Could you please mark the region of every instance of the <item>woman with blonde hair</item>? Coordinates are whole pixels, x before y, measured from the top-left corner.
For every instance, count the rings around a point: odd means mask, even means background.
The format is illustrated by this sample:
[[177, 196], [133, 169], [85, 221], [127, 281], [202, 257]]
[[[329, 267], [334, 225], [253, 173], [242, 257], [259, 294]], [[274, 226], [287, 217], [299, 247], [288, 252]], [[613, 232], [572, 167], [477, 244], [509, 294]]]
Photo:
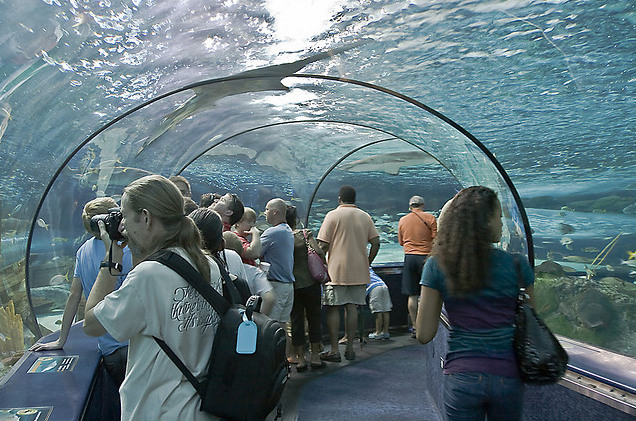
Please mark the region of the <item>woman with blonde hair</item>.
[[524, 386], [521, 380], [513, 351], [514, 317], [520, 280], [532, 298], [534, 274], [526, 259], [492, 246], [500, 241], [502, 230], [502, 214], [501, 205], [494, 191], [481, 185], [464, 189], [458, 193], [447, 207], [429, 258], [424, 267], [421, 282], [420, 303], [416, 326], [418, 341], [428, 343], [436, 334], [443, 303], [449, 320], [448, 352], [444, 361], [444, 405], [448, 421], [465, 420], [513, 421], [521, 419]]

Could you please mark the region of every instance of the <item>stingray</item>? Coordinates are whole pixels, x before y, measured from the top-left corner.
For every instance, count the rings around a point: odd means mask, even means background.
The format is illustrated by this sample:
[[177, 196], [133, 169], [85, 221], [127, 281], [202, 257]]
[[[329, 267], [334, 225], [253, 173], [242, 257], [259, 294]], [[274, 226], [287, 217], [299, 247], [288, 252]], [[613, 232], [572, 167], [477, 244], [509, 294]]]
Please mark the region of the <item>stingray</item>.
[[180, 122], [196, 113], [200, 110], [212, 107], [218, 100], [229, 96], [252, 92], [265, 91], [288, 91], [287, 87], [282, 84], [282, 79], [291, 76], [309, 64], [321, 60], [328, 58], [368, 42], [368, 40], [364, 40], [324, 52], [313, 55], [304, 59], [289, 63], [274, 65], [242, 72], [227, 78], [220, 79], [216, 82], [192, 88], [195, 94], [163, 119], [156, 130], [145, 140], [137, 155], [165, 133], [170, 130]]
[[354, 172], [383, 171], [392, 175], [397, 175], [402, 167], [433, 164], [438, 162], [433, 156], [425, 152], [419, 151], [412, 151], [410, 152], [397, 152], [375, 155], [348, 163], [340, 166], [339, 168], [346, 171]]

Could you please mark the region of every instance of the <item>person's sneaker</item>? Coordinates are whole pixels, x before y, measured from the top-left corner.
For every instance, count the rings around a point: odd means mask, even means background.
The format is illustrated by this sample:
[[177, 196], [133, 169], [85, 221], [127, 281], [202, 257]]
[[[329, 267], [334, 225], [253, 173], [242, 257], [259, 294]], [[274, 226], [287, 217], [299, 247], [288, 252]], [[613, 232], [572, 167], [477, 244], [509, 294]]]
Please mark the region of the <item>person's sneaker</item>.
[[385, 340], [390, 338], [390, 333], [386, 332], [388, 333], [380, 334], [384, 337], [381, 338]]
[[414, 328], [411, 333], [411, 337], [415, 339], [416, 339], [416, 331]]
[[380, 340], [384, 339], [384, 334], [380, 333], [377, 333], [377, 334], [375, 332], [368, 334], [369, 339]]

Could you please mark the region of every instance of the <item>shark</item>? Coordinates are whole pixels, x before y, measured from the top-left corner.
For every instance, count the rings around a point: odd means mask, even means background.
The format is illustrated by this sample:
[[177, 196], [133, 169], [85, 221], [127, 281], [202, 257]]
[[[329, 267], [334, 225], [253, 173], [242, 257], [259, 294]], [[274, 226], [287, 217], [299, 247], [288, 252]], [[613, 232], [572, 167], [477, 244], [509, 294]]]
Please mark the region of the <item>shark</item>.
[[401, 168], [405, 167], [423, 165], [438, 164], [438, 160], [428, 153], [421, 151], [411, 151], [407, 152], [394, 152], [383, 154], [374, 155], [345, 164], [341, 165], [339, 169], [352, 172], [383, 171], [392, 175], [398, 175]]

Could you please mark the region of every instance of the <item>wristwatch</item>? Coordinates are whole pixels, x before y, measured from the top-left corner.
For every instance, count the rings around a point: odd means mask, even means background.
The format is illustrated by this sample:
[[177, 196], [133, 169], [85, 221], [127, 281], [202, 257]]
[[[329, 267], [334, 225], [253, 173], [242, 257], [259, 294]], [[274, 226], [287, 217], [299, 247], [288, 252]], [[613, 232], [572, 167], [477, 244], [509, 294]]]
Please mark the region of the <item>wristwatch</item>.
[[123, 267], [121, 263], [111, 262], [110, 261], [110, 265], [108, 261], [102, 261], [100, 265], [100, 268], [109, 268], [109, 270], [110, 272], [110, 269], [114, 269], [120, 272], [123, 272]]

